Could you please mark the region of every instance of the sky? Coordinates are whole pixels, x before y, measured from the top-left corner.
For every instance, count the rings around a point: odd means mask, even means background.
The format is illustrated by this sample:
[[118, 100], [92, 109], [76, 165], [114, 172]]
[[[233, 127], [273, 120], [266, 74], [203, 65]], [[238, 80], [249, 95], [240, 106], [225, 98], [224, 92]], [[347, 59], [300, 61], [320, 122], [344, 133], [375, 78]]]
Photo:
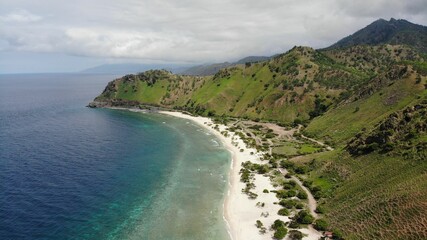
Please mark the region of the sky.
[[268, 56], [286, 51], [296, 45], [310, 46], [316, 48], [326, 47], [380, 18], [388, 19], [392, 18], [403, 19], [422, 25], [427, 25], [427, 7], [426, 0], [350, 0], [206, 0], [66, 0], [0, 0], [0, 73], [49, 72], [72, 72], [107, 63], [124, 63], [197, 64], [232, 61], [248, 56], [257, 55]]

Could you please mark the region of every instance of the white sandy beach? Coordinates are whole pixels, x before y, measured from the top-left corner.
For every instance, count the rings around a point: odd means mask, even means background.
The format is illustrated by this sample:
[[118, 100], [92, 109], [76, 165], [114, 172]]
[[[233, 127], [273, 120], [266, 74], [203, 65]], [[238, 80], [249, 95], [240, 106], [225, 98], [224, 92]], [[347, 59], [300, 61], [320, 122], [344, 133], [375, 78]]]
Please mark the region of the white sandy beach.
[[[255, 175], [254, 183], [256, 187], [251, 191], [259, 195], [255, 200], [249, 199], [247, 195], [241, 192], [245, 185], [240, 179], [239, 173], [241, 164], [246, 161], [250, 161], [254, 163], [263, 163], [260, 159], [260, 154], [255, 149], [247, 148], [243, 141], [236, 135], [230, 132], [228, 137], [223, 136], [220, 132], [228, 129], [223, 125], [219, 125], [219, 132], [213, 128], [215, 125], [210, 118], [200, 117], [196, 117], [184, 114], [180, 112], [160, 111], [160, 113], [191, 120], [208, 129], [220, 139], [232, 155], [231, 169], [229, 175], [229, 189], [224, 204], [224, 216], [228, 226], [230, 235], [233, 240], [248, 239], [272, 239], [274, 233], [268, 229], [277, 218], [283, 221], [289, 221], [288, 217], [278, 215], [277, 213], [281, 206], [273, 203], [279, 202], [274, 193], [263, 193], [264, 189], [272, 190], [276, 189], [272, 185], [269, 178], [258, 174]], [[300, 231], [308, 235], [303, 239], [317, 240], [322, 235], [313, 229], [300, 229]], [[256, 220], [260, 220], [267, 229], [267, 233], [261, 234], [255, 225]], [[255, 206], [258, 202], [265, 203], [264, 207]]]

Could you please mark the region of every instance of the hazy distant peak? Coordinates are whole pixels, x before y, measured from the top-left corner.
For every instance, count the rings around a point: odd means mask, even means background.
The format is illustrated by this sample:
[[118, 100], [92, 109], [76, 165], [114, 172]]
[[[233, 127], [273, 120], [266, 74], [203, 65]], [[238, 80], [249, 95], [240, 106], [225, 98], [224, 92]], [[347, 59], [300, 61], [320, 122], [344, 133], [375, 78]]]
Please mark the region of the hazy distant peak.
[[346, 47], [358, 45], [377, 45], [381, 44], [404, 45], [408, 45], [421, 52], [427, 53], [427, 27], [421, 25], [415, 24], [403, 19], [396, 19], [392, 18], [388, 21], [383, 19], [379, 19], [366, 26], [366, 27], [340, 40], [327, 49]]

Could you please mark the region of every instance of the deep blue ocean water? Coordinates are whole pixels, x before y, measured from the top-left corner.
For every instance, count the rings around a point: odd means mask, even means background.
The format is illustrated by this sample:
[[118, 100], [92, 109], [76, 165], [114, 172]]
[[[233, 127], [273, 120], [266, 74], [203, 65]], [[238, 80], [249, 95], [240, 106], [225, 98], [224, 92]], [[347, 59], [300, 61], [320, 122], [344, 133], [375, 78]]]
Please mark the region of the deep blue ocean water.
[[147, 114], [116, 110], [85, 108], [86, 104], [102, 91], [108, 81], [117, 77], [109, 75], [58, 74], [28, 74], [24, 75], [0, 75], [0, 239], [228, 239], [222, 216], [222, 204], [225, 193], [230, 156], [217, 140], [200, 127], [186, 120], [155, 114]]

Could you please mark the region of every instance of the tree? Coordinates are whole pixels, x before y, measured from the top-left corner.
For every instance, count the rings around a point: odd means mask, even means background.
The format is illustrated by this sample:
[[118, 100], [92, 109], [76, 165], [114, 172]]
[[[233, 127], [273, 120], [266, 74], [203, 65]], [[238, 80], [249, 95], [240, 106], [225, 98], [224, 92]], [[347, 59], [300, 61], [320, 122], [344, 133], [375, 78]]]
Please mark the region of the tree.
[[312, 118], [322, 115], [327, 109], [329, 107], [324, 104], [323, 103], [324, 99], [319, 99], [321, 98], [316, 97], [315, 102], [315, 107], [313, 111], [309, 112], [310, 119], [314, 119]]

